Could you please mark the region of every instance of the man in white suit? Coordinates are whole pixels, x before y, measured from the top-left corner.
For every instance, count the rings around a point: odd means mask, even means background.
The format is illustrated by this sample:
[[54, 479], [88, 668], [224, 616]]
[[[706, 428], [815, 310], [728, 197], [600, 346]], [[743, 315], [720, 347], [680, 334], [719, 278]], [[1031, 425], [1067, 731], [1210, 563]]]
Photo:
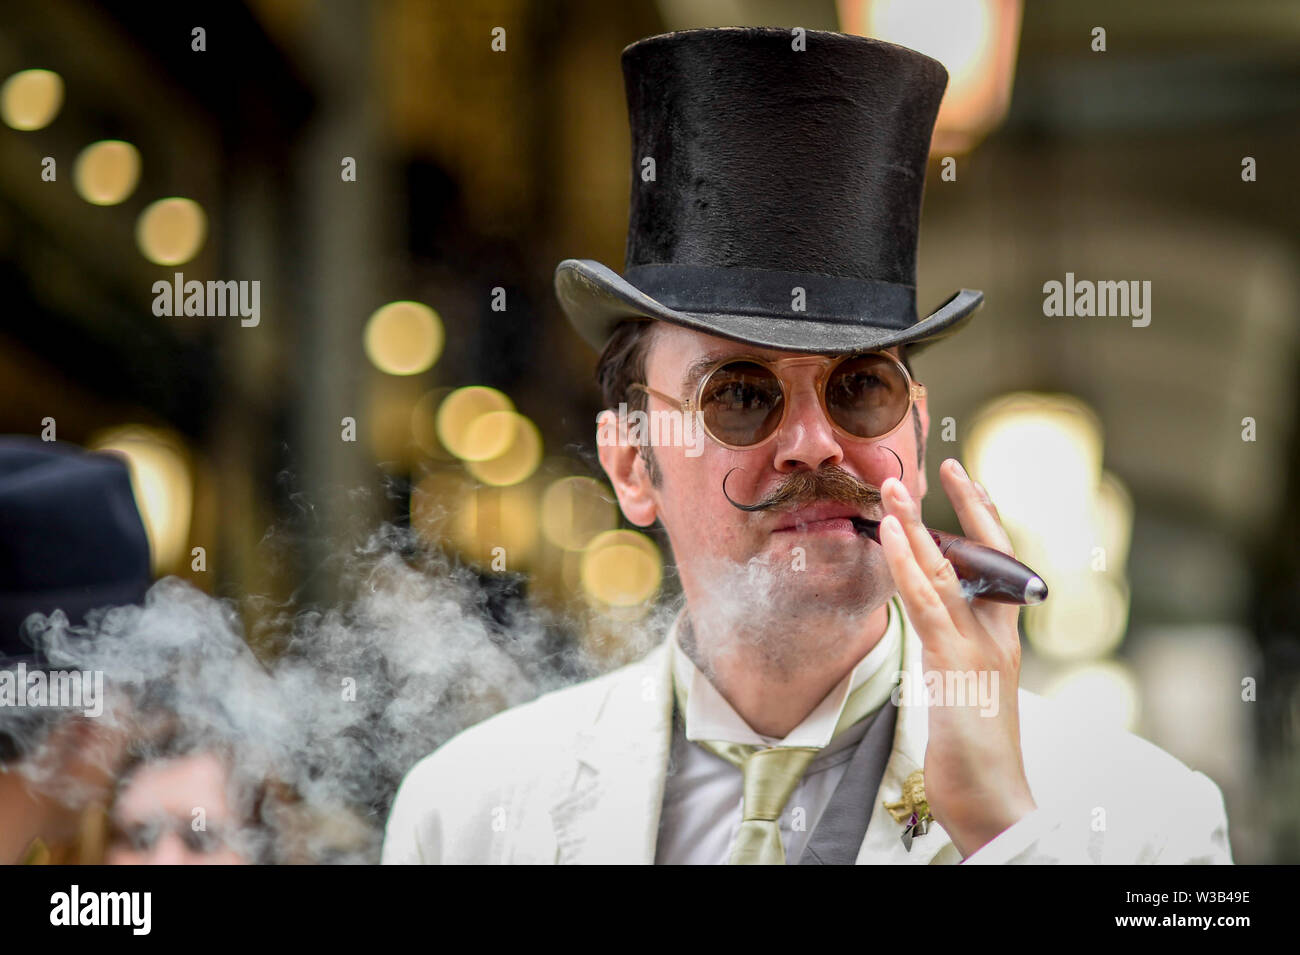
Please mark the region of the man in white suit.
[[[598, 374], [607, 408], [598, 421], [599, 456], [629, 522], [664, 526], [686, 599], [663, 643], [633, 665], [509, 710], [459, 735], [411, 769], [394, 803], [383, 852], [385, 863], [440, 863], [1226, 863], [1231, 861], [1222, 799], [1215, 783], [1140, 738], [1075, 722], [1047, 700], [1019, 689], [1018, 606], [969, 594], [920, 521], [928, 415], [925, 389], [912, 379], [907, 352], [958, 330], [974, 313], [983, 295], [964, 289], [919, 322], [914, 297], [916, 238], [928, 143], [947, 75], [937, 62], [900, 46], [836, 34], [728, 27], [640, 40], [622, 54], [633, 136], [633, 192], [625, 273], [588, 260], [565, 260], [556, 271], [557, 294], [576, 330], [601, 353]], [[939, 474], [967, 537], [1009, 554], [1012, 546], [985, 491], [951, 458]], [[680, 425], [651, 448], [627, 408]], [[879, 520], [878, 542], [860, 533], [855, 520]]]

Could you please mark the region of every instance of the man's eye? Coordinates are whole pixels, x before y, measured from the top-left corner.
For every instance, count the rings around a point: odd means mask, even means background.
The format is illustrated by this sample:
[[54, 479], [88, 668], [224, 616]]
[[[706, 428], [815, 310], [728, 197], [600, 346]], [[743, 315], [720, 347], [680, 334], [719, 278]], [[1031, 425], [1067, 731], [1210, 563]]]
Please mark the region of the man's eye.
[[852, 401], [860, 400], [869, 396], [876, 396], [882, 391], [886, 391], [890, 388], [887, 383], [877, 375], [866, 373], [841, 376], [835, 383], [831, 390], [836, 398]]
[[121, 831], [121, 836], [128, 845], [135, 851], [145, 851], [149, 849], [156, 843], [158, 834], [158, 827], [145, 823], [139, 823], [125, 826]]
[[183, 831], [183, 839], [187, 847], [191, 852], [202, 853], [209, 853], [215, 851], [220, 845], [222, 841], [218, 833], [207, 830], [195, 830], [188, 827]]
[[770, 402], [770, 398], [767, 392], [743, 381], [732, 381], [721, 386], [711, 395], [711, 400], [721, 405], [729, 408], [744, 409], [760, 407], [766, 407]]

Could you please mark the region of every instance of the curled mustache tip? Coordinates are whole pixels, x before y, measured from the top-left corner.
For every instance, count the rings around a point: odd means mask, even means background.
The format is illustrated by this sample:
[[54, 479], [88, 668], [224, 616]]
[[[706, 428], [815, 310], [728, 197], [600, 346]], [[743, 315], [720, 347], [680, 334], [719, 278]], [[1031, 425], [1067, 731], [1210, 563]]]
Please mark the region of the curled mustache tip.
[[726, 483], [732, 473], [737, 470], [744, 470], [738, 466], [729, 470], [724, 477], [722, 484], [722, 492], [724, 496], [731, 505], [743, 511], [747, 511], [752, 512], [764, 509], [770, 505], [763, 502], [747, 505], [739, 503], [732, 498], [730, 496], [726, 489]]
[[884, 449], [893, 455], [899, 463], [900, 473], [898, 477], [898, 480], [902, 481], [904, 476], [904, 467], [900, 457], [890, 447], [884, 447]]

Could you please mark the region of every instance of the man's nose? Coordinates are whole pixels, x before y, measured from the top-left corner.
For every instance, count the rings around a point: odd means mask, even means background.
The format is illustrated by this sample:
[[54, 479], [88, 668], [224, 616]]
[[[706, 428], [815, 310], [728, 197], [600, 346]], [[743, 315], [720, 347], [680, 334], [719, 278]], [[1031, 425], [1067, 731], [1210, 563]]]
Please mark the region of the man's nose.
[[154, 865], [179, 865], [190, 864], [189, 853], [183, 842], [175, 833], [165, 832], [155, 845], [148, 859], [147, 864]]
[[787, 473], [805, 469], [814, 470], [824, 467], [842, 465], [845, 455], [838, 437], [824, 411], [814, 387], [800, 388], [790, 396], [787, 414], [776, 439], [774, 467], [780, 472]]

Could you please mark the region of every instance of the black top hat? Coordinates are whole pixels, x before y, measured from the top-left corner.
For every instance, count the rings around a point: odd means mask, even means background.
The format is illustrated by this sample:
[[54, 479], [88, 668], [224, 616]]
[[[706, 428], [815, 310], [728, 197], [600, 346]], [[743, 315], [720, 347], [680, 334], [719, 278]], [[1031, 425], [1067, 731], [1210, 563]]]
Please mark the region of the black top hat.
[[561, 261], [555, 275], [557, 297], [582, 338], [599, 350], [620, 320], [639, 317], [660, 319], [747, 343], [793, 351], [850, 352], [932, 341], [959, 329], [982, 303], [982, 292], [963, 289], [923, 320], [917, 321], [914, 281], [918, 225], [930, 139], [948, 74], [939, 62], [904, 47], [860, 36], [807, 30], [800, 50], [791, 31], [779, 28], [722, 28], [681, 31], [643, 39], [624, 49], [622, 57], [632, 138], [632, 187], [624, 276], [593, 260]]
[[132, 492], [128, 471], [123, 461], [112, 455], [88, 453], [74, 446], [18, 437], [1, 437], [0, 442], [0, 662], [23, 660], [41, 662], [41, 655], [24, 640], [21, 625], [30, 614], [63, 610], [73, 625], [84, 623], [86, 613], [95, 608], [141, 602], [151, 583], [149, 544]]

